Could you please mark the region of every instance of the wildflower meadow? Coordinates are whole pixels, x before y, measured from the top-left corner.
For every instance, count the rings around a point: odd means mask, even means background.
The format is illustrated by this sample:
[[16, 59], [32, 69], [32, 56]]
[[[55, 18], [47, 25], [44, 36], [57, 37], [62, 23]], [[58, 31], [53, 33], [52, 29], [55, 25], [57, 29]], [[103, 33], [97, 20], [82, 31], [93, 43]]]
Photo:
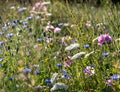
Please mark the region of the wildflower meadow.
[[25, 5], [18, 2], [6, 0], [7, 1], [0, 1], [0, 92], [120, 92], [120, 8], [119, 4], [114, 4], [109, 0], [105, 0], [101, 5], [97, 6], [92, 4], [86, 3], [73, 4], [71, 3], [58, 0], [42, 0], [34, 1], [32, 5], [27, 2]]

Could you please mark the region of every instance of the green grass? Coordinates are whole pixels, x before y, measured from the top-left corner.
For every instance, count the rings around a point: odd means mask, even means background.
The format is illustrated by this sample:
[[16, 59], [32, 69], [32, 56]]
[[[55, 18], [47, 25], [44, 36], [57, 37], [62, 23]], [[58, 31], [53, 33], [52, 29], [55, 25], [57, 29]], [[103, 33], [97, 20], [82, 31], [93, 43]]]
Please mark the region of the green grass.
[[[54, 73], [58, 73], [58, 78], [57, 82], [62, 82], [68, 86], [68, 90], [61, 90], [61, 92], [119, 92], [120, 89], [119, 78], [116, 80], [111, 79], [111, 75], [120, 74], [119, 70], [120, 68], [120, 40], [116, 41], [116, 39], [120, 38], [120, 19], [119, 21], [120, 15], [120, 6], [112, 6], [111, 4], [105, 5], [102, 7], [94, 7], [90, 5], [86, 4], [81, 4], [78, 6], [70, 6], [70, 5], [55, 1], [53, 4], [47, 5], [48, 13], [52, 13], [52, 16], [46, 16], [43, 14], [37, 16], [41, 17], [39, 19], [33, 18], [31, 20], [27, 20], [28, 23], [26, 28], [23, 28], [23, 23], [27, 17], [31, 15], [32, 6], [27, 6], [25, 12], [18, 12], [18, 9], [24, 7], [16, 3], [6, 3], [1, 6], [0, 7], [1, 18], [0, 23], [0, 32], [4, 32], [4, 34], [0, 35], [0, 42], [3, 41], [3, 43], [0, 47], [0, 58], [4, 59], [0, 63], [1, 64], [0, 71], [0, 92], [49, 92], [53, 85], [45, 82], [46, 79], [50, 79]], [[103, 46], [99, 46], [97, 41], [93, 42], [92, 41], [101, 34], [109, 34], [113, 39], [111, 44], [104, 44]], [[70, 25], [61, 27], [61, 32], [57, 34], [53, 33], [53, 31], [47, 32], [46, 33], [45, 29], [49, 20], [54, 27], [58, 27], [58, 23], [66, 23]], [[67, 56], [68, 57], [80, 52], [85, 52], [86, 54], [77, 59], [73, 60], [71, 66], [65, 69], [64, 63], [68, 60]], [[70, 45], [72, 40], [74, 40], [80, 44], [79, 48], [71, 51], [65, 51], [66, 46], [62, 42], [62, 37], [66, 37], [65, 41], [68, 47]], [[12, 23], [13, 20], [19, 20], [19, 24], [18, 22], [16, 27], [7, 27], [7, 31], [3, 31], [2, 28], [6, 22]], [[86, 66], [94, 66], [95, 74], [91, 76], [86, 76], [84, 72]], [[65, 70], [70, 78], [62, 78], [63, 74], [60, 70]], [[105, 81], [109, 79], [112, 81], [112, 86], [108, 86]], [[11, 32], [14, 35], [10, 38], [7, 38], [6, 35]], [[93, 51], [96, 53], [91, 54], [89, 57], [85, 58], [85, 55]], [[103, 57], [102, 54], [107, 51], [110, 54], [106, 57]], [[23, 69], [31, 69], [31, 73], [25, 73]], [[47, 37], [53, 39], [49, 43], [46, 41]], [[84, 47], [87, 43], [91, 47], [87, 49]], [[43, 40], [39, 42], [36, 41], [39, 37]], [[57, 64], [62, 64], [62, 68], [55, 65]], [[15, 9], [13, 10], [10, 9], [11, 6], [15, 6]], [[90, 27], [85, 26], [86, 23], [90, 24]], [[40, 72], [39, 74], [35, 74], [36, 70]], [[69, 38], [65, 36], [70, 36]], [[73, 27], [70, 26], [73, 25]], [[43, 20], [40, 19], [45, 19]]]

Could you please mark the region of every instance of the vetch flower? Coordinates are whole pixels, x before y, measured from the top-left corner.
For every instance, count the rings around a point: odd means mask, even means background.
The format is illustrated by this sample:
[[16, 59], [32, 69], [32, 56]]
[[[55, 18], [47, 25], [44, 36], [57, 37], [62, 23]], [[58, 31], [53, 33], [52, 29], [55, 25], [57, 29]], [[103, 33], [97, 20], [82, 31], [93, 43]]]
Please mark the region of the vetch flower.
[[52, 92], [58, 90], [67, 90], [68, 88], [68, 86], [63, 83], [55, 83], [54, 86], [49, 90]]
[[118, 80], [120, 77], [120, 75], [116, 75], [118, 74], [111, 76], [111, 79], [116, 80]]
[[70, 51], [74, 49], [77, 49], [80, 45], [77, 43], [73, 43], [75, 44], [72, 44], [66, 47], [65, 50], [66, 51]]
[[112, 42], [112, 37], [108, 34], [103, 34], [99, 36], [98, 39], [98, 45], [102, 46], [103, 44], [107, 43], [108, 44]]
[[80, 52], [76, 54], [71, 57], [72, 60], [79, 58], [84, 55], [85, 55], [85, 52]]

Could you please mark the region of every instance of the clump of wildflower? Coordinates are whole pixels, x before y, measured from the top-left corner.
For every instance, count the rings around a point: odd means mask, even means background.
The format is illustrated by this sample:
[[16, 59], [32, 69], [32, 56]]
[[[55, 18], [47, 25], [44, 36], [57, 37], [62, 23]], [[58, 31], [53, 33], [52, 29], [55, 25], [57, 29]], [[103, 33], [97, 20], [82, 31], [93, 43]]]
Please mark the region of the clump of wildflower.
[[67, 90], [68, 88], [68, 86], [63, 83], [55, 83], [55, 85], [49, 90], [52, 92], [58, 90]]
[[95, 70], [93, 66], [86, 66], [86, 70], [85, 68], [84, 72], [86, 76], [91, 76], [95, 74]]
[[71, 57], [72, 60], [79, 58], [84, 55], [85, 55], [85, 52], [80, 52], [76, 54]]
[[65, 50], [66, 51], [70, 51], [74, 49], [77, 49], [80, 45], [77, 43], [73, 43], [75, 44], [72, 44], [66, 47]]
[[102, 46], [103, 44], [107, 43], [108, 44], [112, 42], [112, 37], [108, 34], [103, 34], [99, 36], [98, 39], [98, 45]]

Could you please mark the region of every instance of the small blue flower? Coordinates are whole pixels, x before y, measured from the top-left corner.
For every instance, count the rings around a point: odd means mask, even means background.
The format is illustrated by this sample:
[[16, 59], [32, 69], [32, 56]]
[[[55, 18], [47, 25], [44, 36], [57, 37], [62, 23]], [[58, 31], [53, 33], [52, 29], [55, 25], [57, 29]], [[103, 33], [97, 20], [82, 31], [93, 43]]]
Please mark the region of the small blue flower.
[[106, 52], [102, 54], [102, 56], [106, 57], [110, 54], [108, 53], [106, 53]]
[[9, 78], [10, 81], [14, 80], [14, 78]]
[[6, 36], [6, 37], [10, 38], [14, 35], [12, 33], [8, 33]]
[[4, 31], [7, 31], [7, 27], [2, 27], [3, 32]]
[[118, 80], [120, 77], [119, 75], [114, 75], [110, 77], [114, 80]]
[[50, 79], [46, 79], [45, 82], [47, 83], [51, 83], [51, 80]]
[[87, 45], [84, 45], [84, 48], [88, 49], [90, 47], [87, 43]]
[[61, 67], [62, 67], [62, 64], [56, 64], [56, 66]]
[[21, 8], [17, 11], [19, 12], [23, 12], [27, 9], [24, 7], [22, 8]]
[[43, 40], [40, 38], [39, 38], [35, 41], [40, 42]]
[[25, 21], [24, 20], [23, 25], [27, 25], [28, 23], [29, 22]]
[[31, 20], [33, 18], [30, 16], [25, 19], [27, 20]]
[[0, 62], [4, 61], [3, 60], [3, 58], [0, 58]]
[[29, 73], [33, 70], [29, 69], [24, 69], [23, 71], [26, 73]]
[[63, 23], [59, 23], [58, 26], [61, 27], [65, 24]]
[[39, 69], [38, 71], [37, 69], [35, 72], [36, 75], [39, 75], [40, 73]]
[[4, 33], [5, 32], [0, 32], [0, 35], [3, 35]]

